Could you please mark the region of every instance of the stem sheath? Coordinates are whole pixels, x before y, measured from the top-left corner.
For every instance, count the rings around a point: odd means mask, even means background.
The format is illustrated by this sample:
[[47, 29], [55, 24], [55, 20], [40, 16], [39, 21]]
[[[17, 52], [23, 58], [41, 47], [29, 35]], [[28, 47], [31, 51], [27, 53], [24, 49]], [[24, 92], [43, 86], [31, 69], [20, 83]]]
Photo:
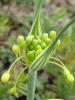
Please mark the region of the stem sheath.
[[34, 72], [30, 69], [29, 68], [28, 81], [28, 89], [27, 93], [28, 91], [27, 96], [27, 100], [34, 100], [35, 90], [36, 81], [37, 73], [35, 70]]

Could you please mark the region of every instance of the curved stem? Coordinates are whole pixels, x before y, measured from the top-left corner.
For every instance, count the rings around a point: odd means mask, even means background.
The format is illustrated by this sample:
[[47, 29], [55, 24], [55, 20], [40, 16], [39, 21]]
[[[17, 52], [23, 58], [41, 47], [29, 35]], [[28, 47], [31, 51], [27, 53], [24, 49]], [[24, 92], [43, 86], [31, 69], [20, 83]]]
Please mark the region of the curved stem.
[[51, 63], [56, 65], [59, 66], [59, 67], [64, 69], [63, 66], [57, 63], [52, 61], [48, 61], [48, 63]]
[[[23, 65], [26, 66], [25, 61], [21, 58], [19, 62]], [[18, 58], [21, 56], [16, 56]], [[23, 58], [24, 58], [24, 57], [23, 56]], [[21, 62], [21, 60], [22, 60], [22, 61]]]
[[20, 78], [22, 74], [28, 67], [25, 67], [20, 73], [17, 78], [17, 79], [15, 83], [16, 86], [18, 82], [18, 81]]
[[58, 59], [54, 57], [50, 57], [50, 58], [55, 60], [59, 62], [64, 68], [65, 66], [62, 61], [61, 61]]
[[9, 72], [11, 69], [15, 64], [17, 62], [22, 58], [24, 57], [22, 56], [21, 56], [15, 60], [12, 64], [8, 70]]

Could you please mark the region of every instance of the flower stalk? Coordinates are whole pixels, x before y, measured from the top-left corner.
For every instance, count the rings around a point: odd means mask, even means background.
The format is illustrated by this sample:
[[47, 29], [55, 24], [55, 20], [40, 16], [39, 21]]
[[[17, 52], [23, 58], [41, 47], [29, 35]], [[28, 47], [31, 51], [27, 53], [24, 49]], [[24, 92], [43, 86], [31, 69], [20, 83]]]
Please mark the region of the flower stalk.
[[28, 91], [27, 96], [27, 100], [34, 100], [35, 91], [36, 81], [37, 75], [37, 71], [35, 71], [35, 72], [30, 69], [29, 68], [28, 81], [28, 89], [27, 93]]
[[[33, 24], [29, 34], [31, 34], [35, 36], [37, 38], [41, 37], [42, 31], [41, 32], [40, 18], [40, 10], [42, 5], [42, 1], [44, 0], [35, 0], [35, 11]], [[27, 96], [27, 100], [34, 100], [35, 94], [36, 81], [37, 75], [37, 71], [33, 71], [30, 67], [29, 69], [28, 76], [28, 87]]]

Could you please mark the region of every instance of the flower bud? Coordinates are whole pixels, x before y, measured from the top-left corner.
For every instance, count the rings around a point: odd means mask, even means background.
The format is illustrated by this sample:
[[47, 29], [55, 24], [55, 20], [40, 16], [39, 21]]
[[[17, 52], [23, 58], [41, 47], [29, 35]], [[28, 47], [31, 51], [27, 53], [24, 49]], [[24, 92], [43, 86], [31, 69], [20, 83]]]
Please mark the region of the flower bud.
[[48, 38], [47, 39], [46, 37], [45, 42], [47, 45], [51, 44], [52, 40]]
[[27, 48], [26, 47], [26, 41], [23, 41], [21, 45], [19, 46], [23, 49]]
[[40, 40], [42, 39], [38, 39], [38, 44], [41, 44], [42, 41]]
[[32, 45], [31, 44], [29, 49], [32, 50], [30, 51], [34, 50], [34, 46]]
[[50, 38], [53, 40], [56, 36], [56, 32], [55, 31], [51, 31], [50, 34]]
[[48, 39], [48, 34], [46, 33], [45, 32], [42, 36], [42, 40], [46, 41], [45, 40], [47, 37]]
[[40, 53], [42, 53], [43, 50], [42, 49], [38, 49], [36, 52], [35, 56], [37, 57]]
[[34, 53], [35, 55], [35, 50], [31, 51], [30, 50], [27, 54], [27, 59], [28, 57], [29, 61], [33, 61], [35, 57]]
[[60, 45], [60, 40], [58, 40], [55, 45], [55, 48], [58, 48]]
[[18, 36], [17, 40], [17, 44], [21, 47], [21, 45], [22, 45], [24, 41], [24, 37], [22, 36]]
[[18, 45], [17, 46], [16, 44], [12, 46], [12, 52], [17, 55], [18, 55], [19, 51], [19, 49], [20, 49]]
[[72, 74], [70, 73], [68, 69], [64, 68], [64, 75], [67, 81], [67, 82], [72, 83], [74, 82], [74, 78]]
[[38, 44], [38, 40], [37, 39], [33, 39], [32, 44], [34, 47], [35, 48]]
[[34, 38], [34, 36], [32, 35], [30, 35], [26, 37], [26, 45], [30, 45], [32, 41]]
[[9, 80], [10, 76], [10, 72], [9, 71], [5, 72], [1, 77], [1, 81], [4, 83], [7, 83]]
[[14, 95], [15, 93], [16, 95], [16, 86], [13, 86], [9, 91], [9, 93]]
[[42, 49], [45, 49], [47, 45], [46, 44], [45, 42], [42, 42], [41, 47], [42, 45]]
[[36, 51], [38, 49], [41, 49], [41, 45], [37, 45], [36, 47]]

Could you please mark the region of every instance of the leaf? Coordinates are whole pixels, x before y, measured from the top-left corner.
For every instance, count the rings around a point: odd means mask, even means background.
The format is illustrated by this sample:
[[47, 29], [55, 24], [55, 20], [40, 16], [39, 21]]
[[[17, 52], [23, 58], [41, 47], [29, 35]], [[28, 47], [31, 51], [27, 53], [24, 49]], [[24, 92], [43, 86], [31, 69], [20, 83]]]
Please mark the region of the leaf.
[[35, 35], [33, 36], [36, 38], [41, 37], [42, 31], [41, 32], [40, 20], [40, 15], [38, 14], [32, 26], [31, 30], [29, 34]]
[[[39, 56], [34, 60], [30, 66], [34, 70], [34, 68], [37, 68], [37, 65], [40, 66], [40, 68], [43, 66], [44, 68], [45, 65], [47, 60], [49, 59], [49, 56], [51, 52], [53, 50], [54, 45], [55, 45], [58, 40], [67, 29], [75, 21], [75, 17], [57, 34], [56, 38], [54, 40], [51, 45], [48, 46]], [[41, 66], [40, 66], [40, 63], [42, 63]], [[42, 60], [41, 59], [42, 59]], [[42, 62], [43, 62], [43, 63]]]
[[42, 4], [42, 0], [36, 0], [35, 3], [35, 11], [33, 24], [29, 34], [35, 35], [33, 36], [36, 38], [41, 37], [42, 31], [41, 31], [40, 18], [40, 11]]

